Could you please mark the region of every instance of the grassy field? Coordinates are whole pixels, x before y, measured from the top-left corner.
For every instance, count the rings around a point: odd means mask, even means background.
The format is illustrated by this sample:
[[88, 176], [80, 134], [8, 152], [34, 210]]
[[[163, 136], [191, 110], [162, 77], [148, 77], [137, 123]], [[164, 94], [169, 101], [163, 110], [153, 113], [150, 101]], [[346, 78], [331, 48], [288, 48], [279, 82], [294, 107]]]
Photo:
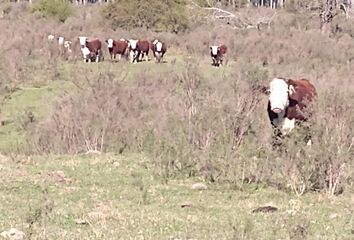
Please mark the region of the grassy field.
[[[339, 197], [328, 198], [321, 194], [308, 194], [301, 198], [272, 188], [245, 184], [240, 188], [227, 184], [207, 184], [207, 190], [195, 190], [191, 188], [193, 184], [201, 182], [199, 178], [177, 179], [171, 180], [166, 184], [143, 155], [106, 155], [101, 155], [22, 157], [10, 158], [3, 156], [0, 163], [1, 174], [0, 195], [1, 202], [0, 229], [15, 227], [31, 235], [31, 239], [306, 239], [352, 239], [354, 227], [353, 217], [354, 195], [348, 193]], [[270, 213], [252, 213], [253, 209], [268, 205], [276, 207], [278, 211]]]
[[[222, 20], [207, 24], [195, 22], [190, 32], [175, 34], [161, 32], [155, 33], [148, 29], [112, 30], [103, 22], [97, 20], [101, 13], [98, 8], [75, 6], [75, 13], [63, 23], [41, 17], [38, 13], [32, 13], [30, 4], [0, 3], [2, 14], [0, 40], [5, 51], [1, 52], [0, 73], [0, 233], [13, 227], [25, 232], [27, 239], [278, 239], [354, 239], [354, 133], [353, 86], [354, 48], [352, 20], [338, 14], [335, 20], [342, 30], [325, 35], [318, 30], [318, 13], [285, 9], [277, 10], [240, 8], [235, 12], [251, 23], [271, 18], [272, 22], [259, 28], [232, 29]], [[295, 130], [284, 142], [284, 151], [273, 151], [271, 144], [271, 128], [266, 111], [267, 97], [259, 92], [259, 87], [266, 86], [273, 77], [307, 78], [316, 86], [318, 97], [310, 120], [313, 144], [310, 148], [300, 143], [303, 132]], [[152, 61], [133, 64], [127, 62], [111, 63], [104, 42], [105, 62], [83, 64], [77, 37], [82, 35], [103, 39], [129, 37], [151, 39], [158, 37], [167, 43], [166, 63], [156, 64]], [[48, 45], [47, 34], [59, 35], [73, 41], [72, 59], [66, 61], [55, 55], [56, 45]], [[226, 66], [212, 68], [209, 53], [210, 44], [227, 44]], [[278, 208], [273, 212], [253, 212], [257, 207], [272, 206]], [[199, 182], [202, 189], [194, 189]]]
[[[91, 80], [103, 73], [109, 73], [119, 76], [123, 75], [128, 82], [142, 72], [150, 72], [163, 75], [176, 68], [183, 73], [184, 61], [182, 56], [171, 55], [163, 68], [151, 62], [134, 65], [119, 63], [113, 64], [108, 61], [98, 64], [84, 64], [80, 62], [59, 62], [57, 66], [58, 79], [39, 84], [35, 87], [21, 86], [4, 101], [2, 112], [7, 113], [1, 116], [6, 124], [0, 127], [1, 134], [0, 147], [2, 152], [9, 152], [11, 156], [1, 156], [0, 163], [1, 178], [0, 182], [0, 229], [4, 230], [13, 227], [23, 231], [32, 239], [353, 239], [354, 223], [353, 215], [354, 207], [354, 194], [350, 189], [338, 197], [330, 197], [323, 193], [309, 193], [302, 197], [261, 184], [209, 183], [198, 177], [179, 177], [166, 180], [148, 157], [141, 154], [131, 154], [118, 155], [114, 154], [66, 156], [26, 156], [14, 154], [14, 149], [21, 150], [27, 143], [20, 121], [31, 111], [37, 120], [48, 114], [50, 110], [50, 104], [59, 94], [74, 90], [78, 86], [67, 80], [73, 72], [82, 72], [91, 71]], [[231, 72], [232, 61], [227, 68], [217, 70], [207, 65], [202, 68], [206, 75], [223, 75]], [[278, 208], [274, 213], [252, 213], [255, 208], [269, 205]], [[207, 185], [207, 190], [198, 190], [192, 189], [193, 184], [201, 182]], [[171, 59], [176, 63], [171, 65]]]

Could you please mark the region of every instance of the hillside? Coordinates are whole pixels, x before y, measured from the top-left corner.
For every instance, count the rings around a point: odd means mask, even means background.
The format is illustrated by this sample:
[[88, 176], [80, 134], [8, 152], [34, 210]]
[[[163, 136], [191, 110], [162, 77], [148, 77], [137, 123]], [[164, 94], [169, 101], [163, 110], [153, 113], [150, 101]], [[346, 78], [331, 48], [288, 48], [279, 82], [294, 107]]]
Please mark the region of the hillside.
[[[317, 12], [292, 9], [236, 8], [235, 13], [250, 24], [266, 18], [268, 23], [256, 28], [238, 28], [225, 24], [225, 20], [205, 21], [205, 8], [187, 8], [190, 24], [186, 31], [166, 28], [157, 32], [146, 27], [125, 29], [118, 25], [113, 29], [101, 7], [73, 6], [73, 12], [64, 21], [44, 17], [25, 3], [1, 3], [0, 40], [2, 48], [0, 67], [0, 122], [0, 138], [1, 204], [0, 232], [14, 227], [25, 232], [30, 239], [300, 239], [351, 239], [353, 235], [353, 175], [354, 111], [352, 107], [354, 67], [354, 21], [340, 14], [334, 20], [335, 29], [329, 34], [321, 34]], [[305, 128], [298, 128], [283, 140], [283, 148], [274, 151], [271, 144], [272, 129], [266, 112], [268, 96], [257, 90], [276, 77], [310, 80], [316, 88], [317, 94], [309, 124], [313, 144], [307, 147], [303, 140]], [[162, 39], [168, 47], [164, 64], [156, 64], [153, 60], [130, 65], [129, 61], [111, 62], [104, 39], [112, 38], [127, 38]], [[103, 43], [105, 61], [98, 63], [83, 63], [77, 36], [98, 37]], [[217, 68], [211, 66], [209, 45], [223, 43], [228, 46], [225, 65]], [[58, 55], [57, 45], [48, 43], [49, 33], [72, 41], [73, 52], [67, 60]], [[252, 213], [255, 208], [268, 205], [278, 207], [277, 211], [270, 213]], [[208, 187], [203, 190], [192, 190], [191, 186], [200, 181]]]

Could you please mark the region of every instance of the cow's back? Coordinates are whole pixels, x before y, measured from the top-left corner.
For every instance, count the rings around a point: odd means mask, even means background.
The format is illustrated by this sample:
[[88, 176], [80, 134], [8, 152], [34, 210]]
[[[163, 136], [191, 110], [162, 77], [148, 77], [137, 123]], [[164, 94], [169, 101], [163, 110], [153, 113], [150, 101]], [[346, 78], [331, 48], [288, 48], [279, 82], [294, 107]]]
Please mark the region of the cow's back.
[[115, 43], [114, 52], [120, 54], [124, 54], [128, 46], [128, 43], [127, 42], [122, 40], [117, 40], [119, 41], [115, 41]]
[[219, 48], [220, 54], [224, 55], [227, 51], [227, 47], [223, 44], [222, 45], [221, 44]]
[[146, 40], [139, 40], [137, 44], [137, 46], [138, 50], [144, 52], [148, 52], [150, 47], [150, 42]]

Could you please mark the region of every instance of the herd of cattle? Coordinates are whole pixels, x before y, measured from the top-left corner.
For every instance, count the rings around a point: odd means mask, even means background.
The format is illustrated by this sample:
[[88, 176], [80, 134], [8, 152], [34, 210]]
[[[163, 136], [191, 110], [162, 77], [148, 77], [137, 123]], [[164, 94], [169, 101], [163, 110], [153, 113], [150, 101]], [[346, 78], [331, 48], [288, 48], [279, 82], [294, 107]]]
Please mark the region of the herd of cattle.
[[[148, 61], [149, 57], [149, 51], [151, 50], [156, 63], [161, 63], [166, 52], [167, 48], [165, 43], [157, 39], [150, 41], [142, 39], [131, 39], [127, 40], [123, 38], [116, 40], [110, 38], [105, 41], [110, 55], [111, 60], [121, 60], [122, 56], [129, 57], [130, 63], [136, 63], [143, 60]], [[99, 62], [103, 60], [102, 42], [98, 39], [89, 39], [81, 35], [79, 38], [80, 47], [84, 62]], [[210, 54], [212, 61], [212, 65], [218, 67], [223, 64], [223, 57], [227, 51], [227, 47], [223, 44], [210, 46]], [[72, 41], [65, 40], [64, 37], [57, 37], [58, 45], [60, 50], [65, 52], [72, 53]], [[55, 40], [54, 35], [48, 35], [48, 41], [52, 44]]]
[[[269, 94], [269, 98], [267, 110], [270, 121], [274, 131], [274, 135], [276, 139], [281, 138], [286, 135], [294, 128], [296, 123], [302, 122], [307, 120], [308, 114], [304, 113], [308, 103], [312, 102], [316, 95], [316, 88], [306, 79], [295, 80], [282, 78], [275, 78], [270, 82], [270, 86], [262, 89], [265, 93]], [[129, 57], [130, 63], [136, 63], [143, 60], [148, 61], [148, 56], [150, 49], [155, 59], [156, 63], [162, 62], [167, 49], [166, 44], [158, 39], [152, 41], [132, 39], [118, 39], [120, 40], [106, 39], [106, 43], [111, 60], [115, 60], [118, 54], [118, 62], [122, 56]], [[79, 37], [80, 47], [84, 62], [98, 62], [103, 60], [102, 49], [102, 42], [98, 39], [92, 39], [90, 40], [86, 37]], [[217, 67], [223, 64], [223, 57], [227, 51], [227, 47], [223, 44], [210, 47], [210, 54], [213, 66]], [[71, 41], [65, 41], [63, 37], [57, 37], [59, 46], [69, 52], [71, 52]], [[48, 39], [51, 43], [55, 39], [53, 35], [49, 35]], [[310, 144], [311, 140], [307, 142]]]

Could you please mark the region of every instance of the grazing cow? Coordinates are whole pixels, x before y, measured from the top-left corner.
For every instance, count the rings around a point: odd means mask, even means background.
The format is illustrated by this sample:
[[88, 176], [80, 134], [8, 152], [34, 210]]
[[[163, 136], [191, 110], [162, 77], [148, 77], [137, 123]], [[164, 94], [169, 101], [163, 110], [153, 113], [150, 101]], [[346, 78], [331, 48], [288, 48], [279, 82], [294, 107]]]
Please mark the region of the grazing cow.
[[216, 45], [210, 46], [210, 50], [211, 50], [210, 54], [213, 62], [212, 65], [213, 66], [218, 67], [222, 64], [223, 60], [224, 53], [225, 55], [227, 51], [227, 47], [223, 44], [222, 44], [218, 46]]
[[106, 39], [107, 46], [108, 44], [108, 49], [111, 57], [111, 61], [113, 59], [115, 60], [116, 58], [117, 53], [118, 55], [118, 61], [122, 60], [121, 59], [121, 56], [124, 55], [128, 46], [128, 42], [124, 39], [121, 39], [117, 41], [112, 39], [108, 39], [107, 41]]
[[150, 45], [150, 43], [146, 40], [140, 40], [130, 39], [128, 43], [129, 50], [130, 60], [131, 63], [135, 63], [142, 60], [143, 57], [145, 57], [145, 60], [148, 61], [148, 56]]
[[99, 62], [101, 59], [102, 61], [102, 56], [101, 41], [98, 39], [87, 40], [87, 37], [80, 36], [79, 39], [81, 47], [82, 55], [83, 53], [84, 62], [89, 62], [94, 61]]
[[[307, 120], [307, 117], [304, 111], [306, 108], [308, 103], [312, 102], [316, 95], [316, 90], [314, 86], [306, 79], [295, 80], [280, 78], [274, 78], [270, 83], [268, 107], [267, 108], [269, 118], [274, 131], [274, 135], [277, 142], [283, 135], [287, 135], [295, 126], [295, 123], [299, 123]], [[312, 142], [309, 140], [308, 145]]]
[[139, 54], [141, 58], [140, 57], [141, 62], [144, 57], [145, 57], [145, 61], [148, 61], [149, 60], [148, 56], [150, 47], [150, 45], [149, 41], [145, 40], [139, 40], [137, 44], [138, 50], [139, 50]]
[[156, 39], [156, 40], [153, 41], [151, 45], [151, 49], [153, 53], [155, 60], [156, 63], [160, 63], [161, 61], [162, 60], [167, 48], [166, 47], [165, 43], [162, 42]]

